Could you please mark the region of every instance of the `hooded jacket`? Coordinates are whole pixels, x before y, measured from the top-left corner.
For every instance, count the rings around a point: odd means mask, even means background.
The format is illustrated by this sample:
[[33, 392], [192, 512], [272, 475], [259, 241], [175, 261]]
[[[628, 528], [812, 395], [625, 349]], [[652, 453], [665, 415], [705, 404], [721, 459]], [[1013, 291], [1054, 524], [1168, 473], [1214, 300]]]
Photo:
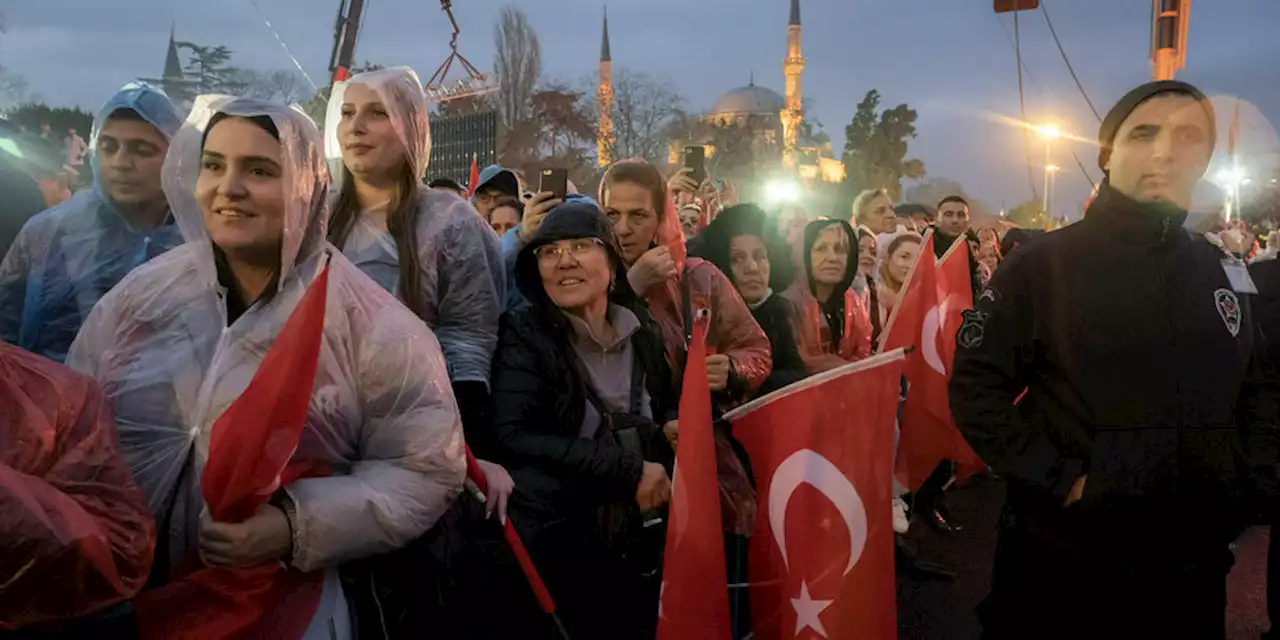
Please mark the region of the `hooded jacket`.
[[[246, 388], [273, 341], [327, 260], [329, 265], [328, 299], [317, 371], [307, 421], [293, 459], [327, 464], [331, 476], [299, 479], [284, 488], [294, 503], [292, 566], [304, 571], [329, 569], [319, 620], [345, 615], [345, 603], [333, 598], [337, 564], [394, 550], [421, 535], [441, 516], [461, 489], [465, 467], [461, 427], [439, 343], [426, 326], [326, 241], [328, 173], [324, 165], [319, 133], [308, 117], [290, 108], [248, 100], [203, 96], [171, 148], [165, 164], [165, 189], [187, 243], [131, 273], [96, 305], [70, 351], [69, 365], [99, 381], [114, 412], [121, 448], [158, 522], [166, 523], [170, 566], [196, 545], [202, 503], [199, 480], [207, 457], [212, 424]], [[228, 323], [227, 289], [220, 285], [214, 250], [194, 196], [204, 129], [214, 112], [245, 116], [269, 115], [280, 135], [285, 207], [279, 271], [274, 289]]]
[[1058, 509], [1077, 478], [1087, 474], [1083, 497], [1074, 509], [1109, 523], [1109, 537], [1138, 544], [1152, 528], [1184, 540], [1226, 545], [1249, 518], [1254, 491], [1274, 492], [1277, 463], [1276, 390], [1274, 378], [1264, 367], [1252, 296], [1229, 280], [1221, 251], [1180, 227], [1185, 214], [1139, 204], [1104, 183], [1084, 220], [1021, 247], [1002, 264], [960, 327], [950, 389], [951, 408], [958, 426], [977, 454], [1010, 482], [1009, 505], [1024, 515], [1038, 510]]
[[[851, 286], [857, 276], [859, 243], [852, 227], [844, 220], [815, 220], [805, 227], [803, 249], [801, 258], [803, 278], [797, 278], [785, 295], [803, 311], [797, 331], [802, 354], [811, 374], [825, 371], [867, 357], [871, 350], [871, 325], [869, 312]], [[812, 248], [823, 230], [836, 225], [841, 227], [849, 240], [849, 252], [844, 274], [828, 300], [820, 301], [815, 298], [816, 284], [813, 274]]]
[[[535, 254], [536, 248], [562, 239], [597, 238], [603, 242], [614, 270], [614, 286], [609, 303], [635, 313], [641, 328], [630, 337], [632, 352], [639, 360], [653, 420], [660, 425], [677, 417], [678, 397], [661, 346], [661, 330], [629, 286], [612, 224], [594, 205], [586, 202], [569, 202], [552, 209], [529, 244], [520, 251], [516, 270], [519, 289], [529, 304], [505, 313], [493, 367], [493, 422], [491, 432], [468, 438], [478, 455], [491, 457], [508, 468], [516, 483], [512, 510], [525, 516], [514, 519], [524, 532], [533, 535], [567, 515], [586, 513], [607, 502], [633, 501], [645, 460], [608, 440], [578, 437], [588, 403], [584, 379], [571, 343], [568, 322], [544, 291]], [[654, 444], [665, 446], [665, 438]]]
[[[425, 188], [420, 191], [415, 230], [418, 262], [425, 305], [421, 318], [433, 329], [444, 353], [451, 380], [488, 383], [491, 356], [497, 343], [498, 320], [503, 308], [506, 282], [498, 240], [489, 227], [468, 202], [449, 192]], [[358, 74], [333, 88], [326, 123], [327, 152], [341, 170], [341, 154], [337, 132], [346, 88], [355, 83], [373, 88], [390, 113], [392, 124], [418, 176], [425, 174], [430, 151], [430, 139], [427, 104], [416, 74], [405, 66]], [[359, 214], [342, 244], [343, 253], [359, 268], [389, 292], [401, 297], [398, 245], [387, 229], [385, 217], [379, 222], [369, 215]]]
[[[33, 217], [23, 227], [0, 266], [0, 339], [60, 362], [66, 358], [67, 350], [95, 303], [133, 269], [183, 242], [178, 226], [170, 223], [148, 230], [133, 227], [106, 196], [96, 152], [90, 158], [94, 180], [92, 189], [77, 193], [74, 197]], [[168, 138], [172, 137], [182, 122], [170, 100], [159, 90], [143, 84], [130, 84], [121, 89], [101, 108], [93, 124], [90, 145], [94, 150], [105, 121], [112, 113], [126, 108], [135, 111]]]
[[[674, 202], [668, 189], [660, 214], [659, 225], [654, 242], [655, 246], [666, 246], [675, 262], [678, 275], [660, 286], [652, 287], [642, 295], [662, 330], [668, 362], [674, 372], [676, 389], [680, 387], [687, 351], [684, 299], [686, 291], [693, 309], [710, 309], [711, 322], [708, 334], [709, 352], [728, 355], [732, 362], [730, 385], [726, 393], [729, 404], [738, 404], [761, 385], [770, 372], [771, 362], [768, 340], [736, 290], [725, 275], [711, 263], [699, 258], [687, 258], [685, 240], [675, 213]], [[607, 177], [601, 181], [599, 203], [605, 204], [604, 190], [608, 182]]]

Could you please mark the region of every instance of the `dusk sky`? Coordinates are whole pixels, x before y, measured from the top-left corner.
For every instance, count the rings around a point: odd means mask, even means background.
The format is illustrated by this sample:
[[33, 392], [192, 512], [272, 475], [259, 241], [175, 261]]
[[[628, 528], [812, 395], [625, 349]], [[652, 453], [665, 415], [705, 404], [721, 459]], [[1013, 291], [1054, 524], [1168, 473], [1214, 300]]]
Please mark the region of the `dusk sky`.
[[[993, 208], [1010, 207], [1031, 197], [1020, 133], [992, 116], [1018, 117], [1018, 97], [1010, 15], [996, 17], [988, 0], [802, 0], [805, 57], [804, 94], [838, 154], [856, 103], [868, 89], [879, 89], [888, 107], [905, 101], [920, 112], [919, 137], [911, 142], [911, 156], [922, 158], [930, 175], [954, 179]], [[0, 39], [0, 64], [25, 75], [33, 91], [50, 104], [77, 104], [93, 112], [122, 82], [161, 73], [170, 24], [175, 22], [179, 39], [231, 47], [234, 65], [262, 69], [288, 68], [293, 64], [262, 19], [267, 18], [312, 78], [323, 85], [338, 0], [255, 0], [216, 2], [185, 0], [0, 0], [10, 28]], [[614, 0], [609, 6], [613, 64], [665, 77], [685, 96], [690, 109], [705, 110], [719, 94], [746, 83], [754, 70], [756, 82], [780, 92], [789, 0]], [[1266, 123], [1280, 117], [1280, 0], [1197, 0], [1192, 6], [1188, 66], [1179, 76], [1213, 95], [1244, 99], [1241, 153], [1247, 163], [1277, 162], [1275, 134]], [[1149, 0], [1047, 0], [1047, 9], [1082, 82], [1102, 114], [1129, 88], [1149, 79]], [[435, 0], [368, 0], [357, 60], [387, 65], [408, 64], [426, 80], [448, 53], [449, 24]], [[1073, 134], [1093, 140], [1099, 125], [1072, 82], [1039, 10], [1021, 16], [1028, 117], [1036, 122], [1052, 118]], [[597, 0], [516, 0], [533, 21], [542, 42], [544, 77], [576, 82], [595, 72], [603, 4]], [[455, 0], [455, 13], [462, 27], [460, 51], [483, 70], [491, 69], [494, 20], [506, 0]], [[1061, 213], [1077, 211], [1089, 185], [1060, 142], [1054, 162], [1064, 167], [1057, 189]], [[1070, 143], [1095, 180], [1100, 179], [1095, 146]], [[1222, 137], [1235, 100], [1219, 101]], [[1038, 190], [1044, 148], [1033, 140]]]

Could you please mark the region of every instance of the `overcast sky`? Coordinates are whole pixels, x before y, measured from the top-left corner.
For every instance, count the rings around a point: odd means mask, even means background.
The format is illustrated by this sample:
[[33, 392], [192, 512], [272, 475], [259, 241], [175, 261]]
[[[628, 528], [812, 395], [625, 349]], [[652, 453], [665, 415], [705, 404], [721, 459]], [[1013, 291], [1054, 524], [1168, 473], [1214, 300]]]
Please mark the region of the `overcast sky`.
[[[920, 111], [919, 138], [911, 142], [911, 154], [924, 160], [928, 174], [955, 179], [992, 207], [1012, 206], [1030, 197], [1021, 138], [1016, 129], [997, 123], [994, 115], [1018, 117], [1018, 96], [1010, 16], [996, 17], [988, 0], [802, 0], [806, 68], [803, 91], [838, 152], [856, 103], [868, 89], [879, 89], [888, 105], [906, 102]], [[10, 31], [0, 38], [0, 63], [26, 75], [34, 91], [51, 104], [77, 104], [92, 111], [118, 86], [135, 77], [161, 73], [170, 24], [175, 22], [179, 39], [231, 47], [236, 65], [263, 69], [286, 68], [293, 64], [264, 22], [267, 18], [312, 78], [323, 84], [338, 0], [255, 0], [224, 0], [0, 0]], [[665, 76], [685, 95], [691, 108], [705, 109], [723, 92], [746, 83], [753, 70], [757, 82], [780, 92], [789, 0], [615, 0], [609, 5], [613, 64]], [[1214, 95], [1237, 96], [1246, 102], [1243, 152], [1275, 151], [1274, 132], [1264, 123], [1280, 119], [1280, 0], [1200, 0], [1193, 5], [1187, 69], [1178, 76]], [[1151, 3], [1147, 0], [1046, 0], [1051, 18], [1091, 99], [1102, 113], [1127, 89], [1149, 79], [1148, 50]], [[366, 19], [356, 58], [386, 65], [409, 64], [428, 78], [448, 53], [449, 24], [433, 0], [366, 0]], [[595, 0], [513, 0], [527, 12], [542, 39], [544, 76], [575, 81], [595, 71], [603, 3]], [[1039, 11], [1020, 17], [1025, 62], [1030, 71], [1025, 92], [1030, 120], [1055, 119], [1082, 138], [1096, 138], [1097, 122], [1073, 84]], [[455, 0], [462, 53], [483, 70], [491, 69], [493, 23], [500, 8], [512, 0]], [[1061, 143], [1054, 161], [1064, 166], [1057, 192], [1065, 211], [1078, 208], [1089, 186]], [[1071, 146], [1097, 181], [1096, 149], [1079, 141]], [[1032, 153], [1039, 172], [1044, 151], [1035, 141]]]

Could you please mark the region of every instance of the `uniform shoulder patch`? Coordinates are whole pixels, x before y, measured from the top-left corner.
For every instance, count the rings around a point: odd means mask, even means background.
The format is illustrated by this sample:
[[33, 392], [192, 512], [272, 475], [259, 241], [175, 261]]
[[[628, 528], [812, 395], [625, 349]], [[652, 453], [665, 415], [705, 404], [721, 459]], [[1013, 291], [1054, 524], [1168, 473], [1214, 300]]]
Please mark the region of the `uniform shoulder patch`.
[[1219, 288], [1214, 293], [1214, 303], [1228, 330], [1233, 337], [1238, 336], [1241, 326], [1241, 309], [1238, 298], [1234, 292], [1225, 288]]
[[985, 323], [990, 314], [970, 309], [962, 311], [963, 322], [957, 333], [957, 345], [966, 349], [974, 349], [980, 347], [984, 341]]

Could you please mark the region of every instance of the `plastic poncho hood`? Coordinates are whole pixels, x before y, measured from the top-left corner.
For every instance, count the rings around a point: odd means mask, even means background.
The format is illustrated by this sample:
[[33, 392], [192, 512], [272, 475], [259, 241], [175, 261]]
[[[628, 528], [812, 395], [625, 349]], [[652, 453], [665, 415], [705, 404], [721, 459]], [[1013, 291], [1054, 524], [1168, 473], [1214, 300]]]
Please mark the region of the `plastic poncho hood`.
[[342, 169], [342, 144], [338, 132], [347, 91], [354, 85], [364, 85], [376, 92], [387, 113], [393, 128], [411, 163], [416, 177], [420, 178], [426, 174], [431, 145], [427, 100], [418, 76], [410, 67], [401, 66], [356, 74], [346, 81], [337, 83], [333, 86], [327, 106], [324, 125], [324, 141], [325, 155], [334, 169], [334, 190], [339, 192], [346, 177]]
[[232, 117], [269, 116], [278, 131], [284, 174], [282, 181], [284, 192], [283, 232], [277, 287], [283, 287], [297, 263], [312, 256], [322, 248], [327, 228], [327, 189], [329, 174], [319, 151], [319, 135], [313, 122], [299, 110], [257, 100], [218, 95], [206, 95], [198, 98], [182, 129], [173, 139], [164, 166], [164, 187], [183, 237], [198, 255], [201, 276], [210, 287], [218, 287], [213, 244], [209, 239], [201, 209], [195, 198], [195, 190], [201, 167], [201, 156], [209, 123], [217, 113]]
[[146, 83], [131, 83], [125, 85], [104, 104], [94, 119], [88, 144], [90, 151], [90, 162], [93, 178], [93, 191], [101, 200], [110, 201], [101, 183], [100, 166], [97, 151], [102, 130], [107, 119], [116, 112], [122, 110], [132, 110], [158, 130], [166, 139], [171, 141], [182, 125], [183, 121], [175, 106], [163, 91]]
[[[497, 345], [498, 324], [506, 293], [506, 278], [498, 238], [470, 204], [457, 195], [443, 190], [420, 188], [414, 231], [422, 304], [421, 317], [439, 338], [452, 381], [489, 382], [491, 356]], [[417, 75], [405, 66], [356, 75], [335, 87], [329, 103], [325, 125], [327, 154], [338, 175], [346, 176], [338, 132], [346, 91], [354, 85], [366, 85], [377, 94], [417, 176], [425, 174], [430, 148], [428, 105]], [[340, 248], [352, 262], [386, 290], [402, 299], [399, 246], [389, 229], [388, 212], [367, 211], [355, 216]]]
[[169, 140], [182, 122], [170, 100], [159, 90], [146, 84], [127, 84], [104, 104], [92, 125], [90, 162], [94, 177], [93, 189], [79, 192], [70, 199], [29, 219], [0, 263], [0, 339], [59, 362], [65, 359], [66, 351], [95, 303], [131, 270], [182, 243], [182, 237], [171, 223], [150, 229], [134, 227], [109, 200], [99, 178], [98, 139], [109, 116], [123, 109], [133, 110]]
[[[249, 384], [263, 358], [315, 277], [329, 264], [328, 294], [319, 360], [306, 422], [293, 460], [326, 465], [332, 476], [299, 480], [285, 487], [295, 505], [293, 566], [308, 571], [392, 550], [422, 534], [444, 511], [461, 487], [464, 468], [460, 422], [438, 343], [428, 328], [324, 240], [328, 175], [323, 161], [319, 131], [306, 115], [289, 107], [221, 96], [199, 97], [165, 164], [165, 188], [188, 243], [134, 271], [97, 304], [70, 350], [67, 364], [99, 381], [114, 411], [121, 450], [159, 523], [170, 523], [160, 535], [171, 567], [196, 543], [202, 503], [199, 485], [214, 422]], [[278, 130], [285, 206], [278, 285], [274, 295], [264, 296], [228, 324], [225, 289], [218, 284], [213, 251], [194, 194], [204, 130], [214, 114], [269, 117]]]

